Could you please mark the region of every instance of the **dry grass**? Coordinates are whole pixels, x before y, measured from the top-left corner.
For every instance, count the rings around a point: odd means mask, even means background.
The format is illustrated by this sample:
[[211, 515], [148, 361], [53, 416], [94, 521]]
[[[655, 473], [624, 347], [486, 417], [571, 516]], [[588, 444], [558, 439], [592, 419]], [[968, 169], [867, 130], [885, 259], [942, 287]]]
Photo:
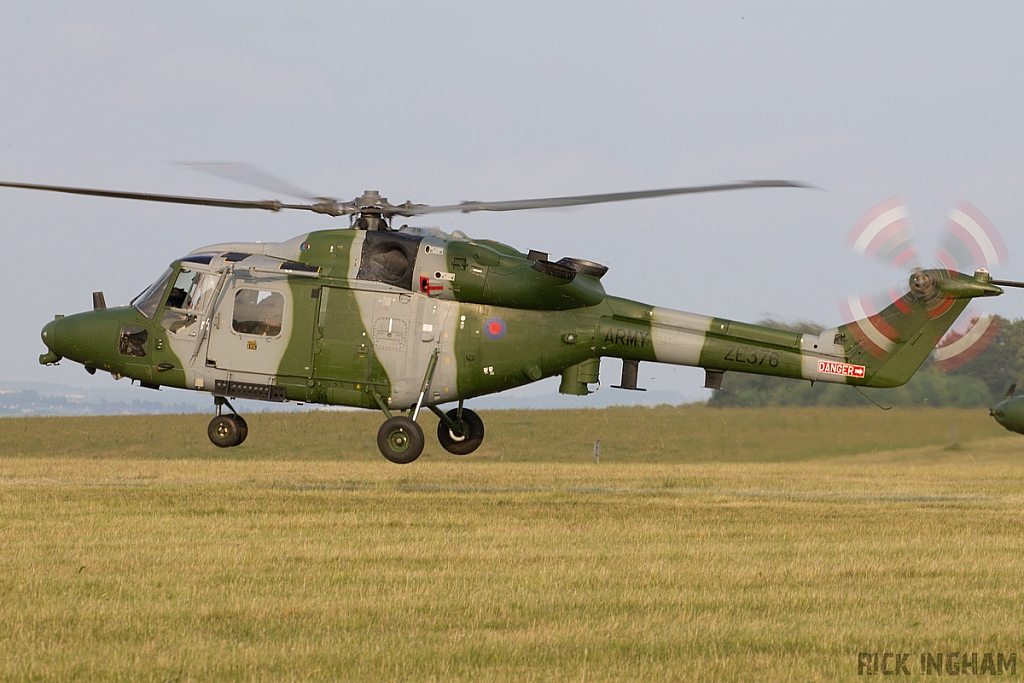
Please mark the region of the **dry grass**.
[[[432, 453], [408, 468], [391, 465], [356, 446], [366, 435], [346, 433], [329, 449], [315, 450], [325, 424], [364, 428], [362, 414], [301, 415], [291, 434], [277, 416], [253, 416], [250, 441], [224, 459], [197, 439], [168, 447], [166, 433], [185, 441], [201, 423], [190, 417], [151, 419], [141, 427], [136, 418], [0, 420], [0, 680], [752, 680], [855, 680], [858, 651], [909, 652], [933, 651], [1016, 652], [1024, 635], [1019, 615], [1024, 571], [1024, 441], [957, 413], [961, 447], [948, 449], [948, 429], [931, 428], [933, 445], [911, 428], [896, 436], [858, 433], [858, 411], [834, 411], [820, 419], [854, 429], [828, 435], [818, 449], [831, 457], [809, 457], [815, 443], [771, 444], [763, 434], [774, 424], [785, 436], [815, 434], [799, 410], [776, 413], [764, 424], [758, 411], [707, 411], [734, 421], [726, 435], [707, 430], [707, 443], [726, 438], [745, 445], [704, 455], [644, 449], [653, 431], [678, 446], [700, 434], [674, 435], [687, 411], [666, 411], [659, 422], [656, 411], [585, 411], [564, 423], [558, 443], [583, 445], [604, 418], [620, 432], [603, 442], [602, 463], [563, 452], [531, 431], [559, 413], [487, 415], [491, 453], [466, 459]], [[512, 425], [524, 444], [501, 459]], [[53, 434], [76, 435], [78, 446], [57, 447]], [[566, 462], [537, 462], [545, 449]], [[932, 410], [933, 421], [948, 423], [950, 415]]]
[[[875, 408], [821, 408], [715, 409], [663, 406], [599, 410], [489, 411], [483, 414], [487, 436], [479, 451], [468, 458], [456, 458], [442, 450], [434, 437], [437, 420], [427, 412], [421, 419], [426, 435], [425, 460], [579, 462], [591, 459], [594, 441], [600, 440], [602, 459], [611, 462], [659, 463], [676, 462], [762, 462], [791, 461], [949, 444], [953, 428], [960, 443], [1009, 435], [981, 409], [926, 409], [881, 411]], [[313, 411], [295, 414], [265, 413], [245, 416], [250, 426], [248, 441], [237, 449], [222, 450], [210, 445], [205, 433], [210, 416], [190, 415], [0, 419], [0, 454], [29, 458], [63, 456], [75, 458], [301, 460], [380, 460], [374, 438], [383, 418], [377, 412]]]

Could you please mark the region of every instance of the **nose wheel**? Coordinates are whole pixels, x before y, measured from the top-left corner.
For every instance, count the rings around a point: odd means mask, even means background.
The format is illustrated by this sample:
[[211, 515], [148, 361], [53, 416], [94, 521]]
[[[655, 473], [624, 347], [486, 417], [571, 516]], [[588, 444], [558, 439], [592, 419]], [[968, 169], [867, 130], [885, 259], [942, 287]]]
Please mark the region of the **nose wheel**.
[[[215, 397], [216, 415], [208, 425], [208, 436], [213, 444], [222, 448], [234, 447], [241, 444], [247, 438], [248, 430], [246, 422], [223, 397]], [[225, 405], [231, 411], [228, 415], [221, 411]]]

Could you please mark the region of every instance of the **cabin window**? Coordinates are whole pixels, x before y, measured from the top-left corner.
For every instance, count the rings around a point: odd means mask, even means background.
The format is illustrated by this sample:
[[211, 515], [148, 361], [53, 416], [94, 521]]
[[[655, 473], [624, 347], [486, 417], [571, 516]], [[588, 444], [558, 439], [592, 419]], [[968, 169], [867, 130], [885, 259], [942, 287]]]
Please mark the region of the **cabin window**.
[[148, 318], [153, 318], [166, 290], [172, 274], [172, 269], [168, 268], [161, 277], [142, 293], [132, 300], [131, 304], [144, 315]]
[[232, 322], [232, 329], [239, 334], [256, 335], [268, 337], [275, 337], [280, 335], [283, 325], [284, 305], [285, 301], [282, 293], [274, 291], [244, 288], [237, 291], [235, 295]]

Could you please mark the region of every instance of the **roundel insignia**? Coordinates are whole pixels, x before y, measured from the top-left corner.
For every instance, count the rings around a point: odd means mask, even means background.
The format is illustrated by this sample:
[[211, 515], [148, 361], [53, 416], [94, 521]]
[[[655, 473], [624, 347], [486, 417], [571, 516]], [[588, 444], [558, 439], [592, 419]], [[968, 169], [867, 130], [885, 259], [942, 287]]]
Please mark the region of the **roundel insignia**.
[[493, 317], [486, 320], [484, 324], [484, 334], [490, 339], [495, 340], [499, 340], [505, 335], [507, 328], [505, 321], [499, 317]]
[[307, 241], [303, 242], [300, 246], [300, 250], [303, 252], [307, 251], [311, 248], [311, 244]]

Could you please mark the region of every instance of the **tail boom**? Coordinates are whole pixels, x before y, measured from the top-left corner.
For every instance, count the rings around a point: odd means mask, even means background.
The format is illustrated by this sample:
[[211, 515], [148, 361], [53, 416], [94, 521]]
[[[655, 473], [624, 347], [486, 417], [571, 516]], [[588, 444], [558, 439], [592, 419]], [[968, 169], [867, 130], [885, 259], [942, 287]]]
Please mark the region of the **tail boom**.
[[958, 273], [923, 271], [936, 274], [937, 287], [926, 297], [913, 292], [880, 312], [816, 334], [801, 333], [677, 311], [609, 297], [613, 315], [602, 317], [596, 340], [601, 356], [701, 367], [714, 372], [731, 371], [870, 387], [895, 387], [907, 383], [974, 297], [999, 295], [1003, 291], [990, 283], [984, 271], [972, 277]]

